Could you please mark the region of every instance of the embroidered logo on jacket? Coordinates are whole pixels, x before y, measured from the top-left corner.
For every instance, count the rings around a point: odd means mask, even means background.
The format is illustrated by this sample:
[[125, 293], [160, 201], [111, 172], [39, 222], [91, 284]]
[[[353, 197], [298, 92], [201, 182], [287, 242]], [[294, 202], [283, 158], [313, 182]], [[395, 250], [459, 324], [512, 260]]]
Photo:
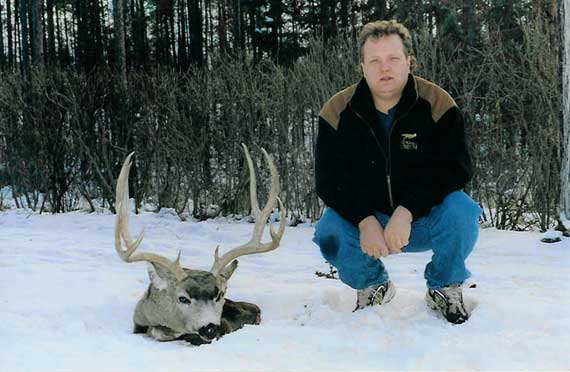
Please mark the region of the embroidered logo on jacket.
[[401, 149], [406, 150], [417, 150], [418, 145], [417, 144], [416, 140], [417, 136], [417, 133], [413, 133], [409, 134], [406, 133], [402, 134], [402, 137], [400, 145]]

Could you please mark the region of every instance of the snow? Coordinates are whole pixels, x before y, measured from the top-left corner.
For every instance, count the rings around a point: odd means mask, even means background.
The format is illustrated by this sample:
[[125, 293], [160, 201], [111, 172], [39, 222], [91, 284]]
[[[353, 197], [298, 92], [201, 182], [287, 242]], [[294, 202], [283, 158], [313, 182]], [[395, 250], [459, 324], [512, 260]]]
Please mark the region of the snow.
[[[498, 231], [494, 229], [482, 229], [476, 248], [467, 262], [473, 274], [464, 294], [473, 316], [464, 325], [451, 325], [428, 309], [424, 302], [425, 287], [423, 271], [431, 253], [404, 254], [387, 257], [385, 262], [397, 289], [396, 297], [387, 305], [354, 312], [355, 292], [338, 281], [317, 277], [315, 271], [328, 272], [329, 268], [312, 242], [313, 227], [307, 224], [287, 229], [278, 250], [266, 254], [242, 257], [238, 268], [229, 283], [227, 298], [255, 303], [262, 308], [262, 325], [246, 327], [211, 344], [196, 347], [181, 341], [160, 343], [145, 336], [132, 334], [132, 315], [136, 303], [148, 284], [146, 265], [142, 263], [125, 264], [116, 256], [113, 243], [114, 216], [108, 213], [92, 214], [77, 212], [55, 215], [38, 214], [14, 209], [0, 212], [0, 304], [0, 371], [164, 371], [229, 370], [256, 371], [425, 370], [570, 370], [570, 239], [564, 237], [560, 243], [546, 244], [540, 242], [541, 234]], [[137, 233], [145, 227], [145, 239], [140, 249], [160, 253], [172, 259], [182, 250], [182, 265], [208, 270], [217, 244], [222, 252], [250, 239], [253, 224], [220, 218], [203, 222], [182, 221], [169, 214], [142, 213], [131, 217], [131, 233]]]

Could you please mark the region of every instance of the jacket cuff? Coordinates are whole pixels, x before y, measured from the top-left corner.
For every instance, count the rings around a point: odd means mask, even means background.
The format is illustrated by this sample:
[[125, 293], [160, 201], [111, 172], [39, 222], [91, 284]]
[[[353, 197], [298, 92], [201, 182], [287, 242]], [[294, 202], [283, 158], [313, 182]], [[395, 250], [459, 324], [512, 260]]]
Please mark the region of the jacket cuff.
[[354, 226], [358, 227], [358, 225], [361, 221], [370, 216], [374, 216], [374, 212], [371, 208], [370, 210], [364, 210], [358, 213], [351, 216], [349, 216], [349, 220]]
[[413, 200], [405, 199], [407, 200], [402, 200], [399, 204], [403, 207], [404, 207], [410, 212], [412, 216], [412, 220], [415, 221], [421, 215], [425, 214], [424, 212], [424, 208], [419, 207], [417, 202]]

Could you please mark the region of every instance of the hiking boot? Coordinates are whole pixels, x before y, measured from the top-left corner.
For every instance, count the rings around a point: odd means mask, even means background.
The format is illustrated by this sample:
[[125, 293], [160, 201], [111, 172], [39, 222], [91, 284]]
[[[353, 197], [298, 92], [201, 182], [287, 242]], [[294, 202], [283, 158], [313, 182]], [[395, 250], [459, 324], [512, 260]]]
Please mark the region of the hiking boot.
[[375, 305], [380, 305], [388, 303], [395, 296], [396, 290], [394, 286], [391, 281], [381, 284], [377, 285], [373, 285], [367, 288], [357, 290], [357, 300], [356, 307], [354, 311], [365, 308], [365, 307]]
[[428, 289], [425, 299], [427, 304], [431, 309], [436, 310], [449, 322], [455, 324], [461, 324], [468, 320], [469, 316], [463, 301], [462, 290], [461, 284], [457, 284], [435, 289]]

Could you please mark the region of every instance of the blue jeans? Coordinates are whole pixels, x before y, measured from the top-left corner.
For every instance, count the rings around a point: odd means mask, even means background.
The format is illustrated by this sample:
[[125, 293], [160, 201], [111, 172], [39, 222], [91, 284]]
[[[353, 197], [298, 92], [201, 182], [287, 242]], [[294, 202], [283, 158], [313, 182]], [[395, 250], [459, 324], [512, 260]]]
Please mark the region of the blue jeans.
[[[478, 236], [478, 221], [481, 211], [480, 207], [463, 191], [455, 191], [446, 196], [442, 203], [432, 208], [428, 216], [413, 221], [409, 243], [401, 252], [414, 252], [433, 251], [432, 259], [425, 268], [424, 276], [427, 282], [427, 287], [433, 289], [462, 282], [471, 276], [465, 265], [465, 260], [472, 251]], [[358, 228], [329, 207], [327, 209], [317, 224], [313, 240], [319, 247], [324, 258], [337, 269], [341, 281], [355, 289], [361, 289], [376, 284], [384, 283], [390, 279], [382, 261], [368, 255], [361, 251]], [[389, 220], [388, 216], [376, 211], [375, 216], [384, 228]]]

